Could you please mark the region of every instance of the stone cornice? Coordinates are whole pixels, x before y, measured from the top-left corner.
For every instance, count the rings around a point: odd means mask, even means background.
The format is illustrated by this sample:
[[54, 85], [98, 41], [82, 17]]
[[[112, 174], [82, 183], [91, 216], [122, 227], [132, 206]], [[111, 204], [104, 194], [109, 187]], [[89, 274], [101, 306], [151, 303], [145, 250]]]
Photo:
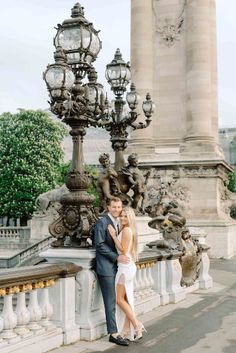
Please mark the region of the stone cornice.
[[229, 172], [234, 170], [233, 169], [225, 160], [216, 159], [214, 160], [207, 160], [199, 161], [187, 160], [183, 161], [179, 160], [167, 161], [150, 161], [148, 162], [144, 161], [140, 161], [139, 166], [146, 169], [147, 167], [151, 168], [152, 167], [161, 167], [165, 168], [166, 167], [174, 169], [179, 169], [180, 167], [191, 168], [201, 168], [199, 167], [206, 168], [210, 168], [219, 167], [223, 168]]
[[13, 287], [21, 285], [26, 285], [26, 284], [34, 286], [34, 283], [50, 280], [56, 280], [60, 278], [63, 278], [75, 276], [77, 272], [81, 271], [82, 268], [72, 263], [61, 263], [57, 264], [46, 264], [35, 266], [26, 266], [21, 268], [3, 269], [1, 270], [0, 279], [0, 288]]

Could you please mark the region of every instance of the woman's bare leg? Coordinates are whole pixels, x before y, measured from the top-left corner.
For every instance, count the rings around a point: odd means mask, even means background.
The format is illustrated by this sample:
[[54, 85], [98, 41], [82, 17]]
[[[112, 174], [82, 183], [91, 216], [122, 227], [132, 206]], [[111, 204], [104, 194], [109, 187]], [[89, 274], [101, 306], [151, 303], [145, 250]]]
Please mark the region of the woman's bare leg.
[[125, 286], [121, 284], [117, 284], [117, 299], [116, 297], [117, 304], [126, 315], [127, 320], [129, 320], [135, 328], [136, 327], [138, 326], [138, 321], [129, 303], [127, 302], [126, 297], [126, 293]]
[[126, 316], [124, 325], [122, 331], [126, 332], [130, 331], [130, 321], [127, 316]]
[[[125, 321], [123, 329], [125, 331], [130, 331], [131, 327], [130, 328], [131, 323], [127, 316], [125, 317]], [[125, 299], [127, 303], [128, 301], [127, 294], [125, 294]]]

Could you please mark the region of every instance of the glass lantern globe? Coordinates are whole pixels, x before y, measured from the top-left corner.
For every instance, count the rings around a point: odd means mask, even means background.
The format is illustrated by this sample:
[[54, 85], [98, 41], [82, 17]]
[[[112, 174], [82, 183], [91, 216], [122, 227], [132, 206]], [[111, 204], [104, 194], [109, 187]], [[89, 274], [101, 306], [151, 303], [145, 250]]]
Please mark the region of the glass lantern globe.
[[65, 63], [66, 59], [64, 52], [59, 46], [54, 54], [55, 63], [47, 66], [47, 68], [43, 75], [45, 81], [48, 89], [50, 93], [53, 98], [63, 98], [65, 91], [70, 91], [75, 81], [75, 77], [69, 66]]
[[145, 116], [149, 118], [150, 117], [151, 117], [154, 112], [155, 108], [155, 104], [154, 103], [151, 99], [151, 97], [149, 93], [147, 93], [146, 98], [147, 99], [143, 102], [142, 106]]
[[56, 35], [54, 39], [54, 46], [61, 46], [65, 52], [67, 56], [67, 61], [69, 65], [77, 65], [81, 66], [86, 69], [90, 67], [91, 63], [95, 60], [101, 48], [101, 42], [98, 36], [98, 31], [96, 31], [91, 23], [85, 19], [84, 14], [83, 7], [77, 2], [72, 9], [71, 18], [66, 20], [60, 25], [58, 26], [58, 30]]
[[89, 83], [88, 83], [84, 85], [85, 89], [85, 95], [89, 102], [88, 107], [89, 111], [96, 114], [102, 111], [104, 104], [105, 95], [103, 87], [104, 86], [99, 83], [97, 83], [97, 73], [96, 71], [92, 69], [88, 74]]
[[98, 111], [97, 110], [98, 107], [100, 111], [104, 104], [104, 90], [102, 85], [98, 83], [94, 84], [91, 84], [89, 83], [85, 85], [86, 92], [85, 90], [85, 95], [89, 102], [89, 103], [88, 107], [89, 111], [94, 113]]
[[131, 77], [130, 65], [123, 60], [119, 49], [117, 49], [114, 58], [111, 63], [106, 65], [106, 70], [105, 75], [108, 82], [111, 86], [111, 88], [117, 96], [124, 94], [122, 93], [126, 91], [126, 86], [129, 84]]
[[140, 97], [138, 93], [136, 92], [135, 85], [132, 83], [131, 82], [130, 92], [127, 93], [126, 98], [128, 104], [131, 110], [133, 110], [137, 107]]

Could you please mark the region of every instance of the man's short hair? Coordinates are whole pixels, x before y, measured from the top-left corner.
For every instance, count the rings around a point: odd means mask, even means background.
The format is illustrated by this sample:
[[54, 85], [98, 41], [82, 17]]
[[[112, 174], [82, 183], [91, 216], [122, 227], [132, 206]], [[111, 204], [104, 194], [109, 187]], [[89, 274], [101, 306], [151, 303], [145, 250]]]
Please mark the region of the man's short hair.
[[109, 199], [107, 204], [108, 204], [109, 207], [111, 204], [111, 202], [121, 202], [122, 204], [122, 200], [118, 197], [114, 196]]

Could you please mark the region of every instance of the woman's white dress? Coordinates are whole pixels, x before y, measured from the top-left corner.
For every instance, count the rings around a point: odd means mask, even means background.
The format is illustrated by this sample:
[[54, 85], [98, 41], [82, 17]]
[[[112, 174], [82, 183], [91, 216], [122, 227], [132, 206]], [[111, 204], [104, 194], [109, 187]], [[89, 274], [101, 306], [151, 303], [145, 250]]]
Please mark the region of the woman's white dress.
[[[132, 258], [131, 250], [133, 239], [132, 231], [130, 227], [125, 228], [128, 229], [130, 234], [130, 241], [127, 253], [126, 254], [129, 258], [130, 256], [130, 261], [128, 264], [118, 263], [118, 270], [116, 275], [115, 284], [117, 287], [117, 284], [122, 284], [125, 286], [126, 294], [128, 302], [133, 310], [134, 310], [134, 280], [136, 272], [136, 267], [135, 263]], [[116, 305], [116, 320], [117, 324], [118, 332], [121, 332], [123, 329], [125, 321], [125, 315], [118, 305]], [[134, 339], [134, 329], [132, 325], [131, 326], [131, 337], [129, 337], [131, 340]], [[117, 237], [120, 242], [122, 241], [122, 230]], [[121, 253], [118, 248], [117, 250], [119, 254]]]

